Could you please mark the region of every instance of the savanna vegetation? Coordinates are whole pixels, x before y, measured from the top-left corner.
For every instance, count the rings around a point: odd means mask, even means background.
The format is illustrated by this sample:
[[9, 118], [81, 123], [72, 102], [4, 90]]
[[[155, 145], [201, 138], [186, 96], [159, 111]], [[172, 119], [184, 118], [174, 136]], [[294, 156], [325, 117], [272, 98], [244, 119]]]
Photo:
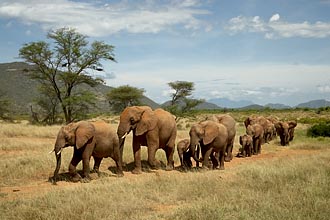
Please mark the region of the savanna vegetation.
[[[163, 170], [151, 170], [145, 165], [141, 175], [134, 175], [129, 172], [133, 163], [131, 143], [131, 135], [127, 136], [124, 151], [125, 170], [123, 178], [117, 178], [112, 172], [115, 167], [114, 162], [109, 158], [104, 159], [100, 168], [101, 175], [89, 183], [72, 183], [64, 178], [54, 186], [48, 180], [53, 174], [55, 163], [54, 155], [47, 153], [52, 150], [60, 125], [38, 126], [22, 122], [13, 123], [1, 122], [0, 127], [0, 204], [0, 219], [157, 219], [296, 219], [328, 219], [330, 215], [330, 140], [327, 136], [314, 138], [307, 136], [307, 130], [315, 123], [329, 120], [329, 111], [318, 112], [310, 110], [266, 110], [262, 112], [244, 111], [229, 111], [237, 122], [237, 133], [233, 153], [237, 153], [239, 148], [238, 135], [245, 133], [244, 119], [251, 114], [267, 116], [272, 115], [284, 120], [296, 119], [298, 123], [295, 132], [295, 137], [288, 147], [281, 147], [278, 137], [268, 144], [264, 144], [260, 155], [247, 158], [234, 158], [231, 162], [225, 163], [225, 170], [216, 170], [202, 171], [195, 169], [184, 173], [178, 169], [167, 172]], [[189, 129], [192, 124], [215, 112], [201, 112], [181, 119], [178, 123], [177, 141], [189, 137]], [[62, 167], [60, 171], [64, 177], [74, 149], [66, 148], [62, 154]], [[104, 116], [105, 120], [117, 129], [119, 116]], [[159, 149], [156, 157], [165, 163], [165, 154]], [[147, 149], [142, 147], [142, 159], [147, 160]], [[175, 153], [175, 166], [179, 167], [180, 161]], [[81, 171], [81, 163], [78, 167]]]

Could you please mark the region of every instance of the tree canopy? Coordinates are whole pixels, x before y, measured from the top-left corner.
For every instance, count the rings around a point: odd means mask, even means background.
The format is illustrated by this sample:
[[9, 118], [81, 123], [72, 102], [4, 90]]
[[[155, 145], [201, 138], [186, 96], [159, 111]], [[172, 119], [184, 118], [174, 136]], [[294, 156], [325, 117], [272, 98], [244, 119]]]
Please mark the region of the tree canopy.
[[116, 88], [113, 88], [107, 95], [109, 102], [110, 105], [113, 111], [117, 113], [123, 111], [127, 106], [140, 105], [141, 105], [141, 101], [139, 100], [143, 97], [143, 93], [146, 91], [143, 89], [141, 89], [127, 85], [123, 85], [125, 86], [120, 86]]
[[[47, 37], [51, 42], [40, 41], [24, 44], [19, 51], [19, 57], [23, 59], [34, 66], [33, 70], [28, 72], [30, 77], [37, 80], [40, 84], [40, 90], [49, 101], [50, 105], [59, 103], [67, 123], [72, 121], [82, 109], [88, 108], [89, 104], [92, 104], [95, 97], [89, 92], [78, 87], [83, 84], [93, 87], [104, 81], [102, 79], [92, 77], [90, 73], [92, 71], [102, 70], [101, 60], [106, 60], [115, 61], [114, 54], [114, 46], [105, 43], [101, 41], [95, 41], [89, 44], [87, 37], [79, 33], [75, 29], [67, 28], [60, 28], [60, 29], [49, 31]], [[59, 102], [53, 101], [54, 96]], [[47, 106], [44, 102], [42, 106]], [[47, 108], [53, 108], [48, 106]]]
[[198, 105], [204, 102], [204, 100], [198, 99], [194, 99], [188, 96], [191, 96], [193, 91], [194, 91], [194, 84], [193, 82], [181, 81], [174, 81], [176, 82], [172, 82], [168, 83], [172, 90], [174, 90], [172, 94], [171, 95], [171, 105], [167, 107], [167, 111], [168, 110], [172, 113], [178, 116], [182, 116], [189, 112], [190, 111]]

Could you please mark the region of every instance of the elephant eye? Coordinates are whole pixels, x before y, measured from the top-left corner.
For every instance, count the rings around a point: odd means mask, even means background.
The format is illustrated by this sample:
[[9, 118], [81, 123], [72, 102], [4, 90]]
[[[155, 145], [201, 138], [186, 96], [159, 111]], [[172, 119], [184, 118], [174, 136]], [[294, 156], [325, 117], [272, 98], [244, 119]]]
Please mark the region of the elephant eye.
[[130, 123], [133, 124], [135, 123], [135, 121], [133, 117], [130, 118]]

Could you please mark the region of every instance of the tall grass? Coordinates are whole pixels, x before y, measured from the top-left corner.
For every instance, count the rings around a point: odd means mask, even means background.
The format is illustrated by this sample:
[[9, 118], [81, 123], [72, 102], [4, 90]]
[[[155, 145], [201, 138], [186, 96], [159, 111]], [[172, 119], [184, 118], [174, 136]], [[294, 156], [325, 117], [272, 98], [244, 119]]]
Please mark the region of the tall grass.
[[271, 162], [267, 161], [255, 162], [237, 167], [233, 173], [226, 171], [219, 171], [180, 173], [169, 173], [164, 171], [132, 177], [116, 178], [105, 178], [86, 184], [78, 184], [74, 187], [57, 189], [39, 197], [18, 199], [14, 201], [1, 201], [0, 219], [129, 219], [261, 219], [327, 219], [330, 214], [329, 206], [330, 198], [330, 189], [329, 185], [330, 177], [329, 150], [325, 154], [318, 154], [314, 156], [306, 156], [295, 158], [276, 159]]
[[[49, 155], [48, 151], [52, 149], [59, 126], [40, 127], [29, 125], [0, 124], [0, 142], [0, 219], [152, 219], [169, 219], [173, 220], [198, 219], [283, 219], [327, 219], [330, 214], [330, 148], [328, 138], [319, 139], [306, 137], [307, 126], [298, 124], [294, 140], [289, 147], [281, 147], [277, 140], [263, 146], [262, 155], [271, 153], [275, 155], [272, 159], [237, 159], [241, 163], [230, 162], [237, 165], [225, 163], [226, 170], [180, 172], [176, 170], [169, 172], [162, 170], [144, 172], [140, 175], [133, 175], [128, 171], [123, 178], [116, 178], [109, 174], [108, 166], [115, 166], [113, 159], [105, 158], [100, 169], [105, 175], [86, 184], [61, 181], [56, 187], [50, 184], [43, 192], [37, 187], [31, 187], [32, 192], [26, 194], [3, 191], [4, 187], [12, 186], [16, 187], [42, 184], [44, 188], [46, 180], [51, 176], [55, 166], [55, 159], [53, 154]], [[133, 163], [133, 156], [131, 143], [132, 138], [130, 134], [126, 140], [124, 152], [124, 161], [128, 164]], [[62, 166], [60, 173], [67, 172], [69, 162], [72, 156], [72, 147], [62, 151]], [[189, 128], [178, 131], [178, 140], [189, 137], [188, 132]], [[160, 150], [156, 153], [158, 159], [166, 162], [165, 153]], [[238, 123], [237, 137], [244, 132], [243, 124]], [[142, 147], [142, 160], [147, 160], [147, 149]], [[289, 148], [287, 155], [282, 153], [280, 157], [276, 157], [276, 151], [284, 152]], [[240, 146], [236, 137], [235, 150]], [[175, 164], [180, 164], [175, 152]], [[12, 128], [11, 132], [3, 131]], [[80, 163], [78, 170], [82, 168]]]

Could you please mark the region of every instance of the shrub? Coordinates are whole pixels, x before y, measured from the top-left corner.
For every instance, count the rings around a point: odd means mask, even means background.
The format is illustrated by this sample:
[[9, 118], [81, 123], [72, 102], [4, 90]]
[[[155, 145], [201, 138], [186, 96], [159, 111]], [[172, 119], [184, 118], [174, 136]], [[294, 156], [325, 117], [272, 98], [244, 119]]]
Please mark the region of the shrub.
[[321, 136], [326, 137], [330, 137], [330, 123], [323, 123], [325, 122], [314, 125], [307, 130], [307, 136], [312, 137], [317, 137]]

